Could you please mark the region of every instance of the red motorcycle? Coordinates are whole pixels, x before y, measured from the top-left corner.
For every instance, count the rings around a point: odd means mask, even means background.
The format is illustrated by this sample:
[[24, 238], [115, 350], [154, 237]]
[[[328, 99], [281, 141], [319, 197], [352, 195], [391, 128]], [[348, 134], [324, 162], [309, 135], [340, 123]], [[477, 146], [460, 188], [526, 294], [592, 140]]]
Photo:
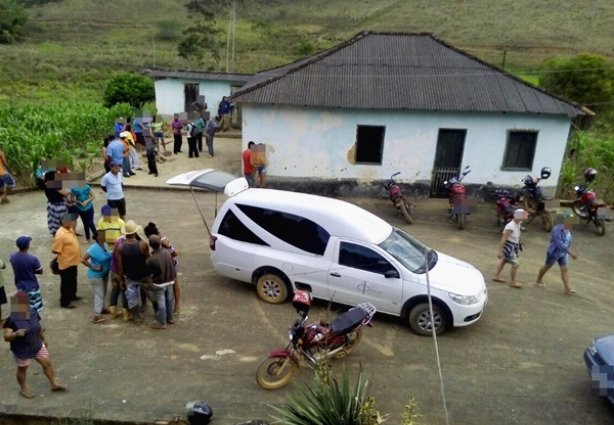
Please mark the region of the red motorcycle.
[[278, 389], [288, 384], [303, 362], [313, 369], [323, 360], [332, 358], [336, 359], [345, 357], [361, 340], [363, 326], [370, 326], [376, 310], [371, 303], [362, 303], [341, 315], [331, 323], [323, 322], [307, 324], [308, 314], [312, 298], [308, 292], [299, 290], [295, 294], [292, 302], [300, 317], [294, 323], [289, 332], [289, 345], [285, 348], [275, 350], [267, 354], [258, 367], [256, 379], [259, 385], [263, 388], [269, 390]]
[[402, 191], [400, 187], [393, 178], [400, 174], [399, 172], [393, 174], [390, 178], [384, 185], [384, 187], [388, 192], [390, 199], [393, 204], [402, 215], [408, 224], [413, 224], [412, 210], [411, 203], [407, 200]]
[[460, 230], [464, 229], [466, 222], [466, 217], [470, 212], [465, 192], [466, 192], [465, 185], [461, 183], [465, 176], [471, 172], [469, 164], [468, 164], [458, 176], [452, 178], [448, 181], [444, 181], [444, 185], [448, 186], [449, 192], [449, 202], [450, 206], [449, 213], [449, 218], [455, 222]]
[[572, 207], [573, 211], [577, 216], [586, 221], [585, 226], [592, 222], [594, 223], [597, 229], [597, 234], [601, 236], [605, 235], [605, 222], [607, 219], [608, 211], [607, 206], [603, 201], [598, 201], [595, 192], [588, 189], [588, 185], [593, 181], [598, 171], [593, 168], [589, 168], [584, 171], [584, 174], [586, 181], [584, 185], [575, 186], [574, 188], [577, 197]]
[[496, 189], [495, 193], [497, 197], [496, 208], [497, 225], [501, 227], [505, 226], [510, 221], [513, 219], [514, 211], [520, 207], [521, 195], [517, 192], [511, 189]]

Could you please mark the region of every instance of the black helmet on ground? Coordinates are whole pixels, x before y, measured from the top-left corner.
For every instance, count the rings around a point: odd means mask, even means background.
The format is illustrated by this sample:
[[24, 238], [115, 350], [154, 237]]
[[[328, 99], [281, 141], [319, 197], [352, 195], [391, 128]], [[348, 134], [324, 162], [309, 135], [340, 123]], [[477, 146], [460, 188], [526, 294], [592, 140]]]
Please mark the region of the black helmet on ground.
[[541, 170], [541, 179], [548, 179], [551, 175], [551, 169], [548, 167], [543, 167]]
[[188, 410], [187, 415], [187, 419], [190, 425], [208, 425], [212, 417], [212, 411], [209, 405], [202, 401], [194, 401], [187, 403], [186, 407]]

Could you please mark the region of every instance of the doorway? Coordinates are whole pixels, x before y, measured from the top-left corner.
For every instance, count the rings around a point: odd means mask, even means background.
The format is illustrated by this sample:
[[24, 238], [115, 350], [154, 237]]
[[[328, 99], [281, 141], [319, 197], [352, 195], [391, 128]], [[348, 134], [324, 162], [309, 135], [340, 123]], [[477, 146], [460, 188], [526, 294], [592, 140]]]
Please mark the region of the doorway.
[[460, 172], [467, 129], [440, 129], [438, 135], [434, 166], [432, 174], [431, 185], [431, 197], [448, 197], [448, 191], [444, 182], [449, 180], [453, 177], [457, 177]]

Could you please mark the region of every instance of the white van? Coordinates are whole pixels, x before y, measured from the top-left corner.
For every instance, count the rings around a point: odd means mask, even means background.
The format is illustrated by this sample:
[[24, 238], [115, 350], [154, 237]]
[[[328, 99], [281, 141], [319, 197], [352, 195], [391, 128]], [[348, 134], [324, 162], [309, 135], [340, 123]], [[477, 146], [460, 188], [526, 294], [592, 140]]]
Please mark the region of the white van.
[[[467, 326], [477, 321], [481, 316], [487, 300], [487, 290], [482, 274], [472, 265], [430, 249], [409, 235], [362, 208], [340, 200], [307, 194], [269, 189], [250, 189], [239, 192], [227, 199], [221, 207], [211, 229], [210, 243], [213, 266], [218, 273], [238, 280], [255, 284], [259, 298], [267, 302], [282, 303], [297, 289], [309, 290], [314, 297], [348, 305], [371, 302], [380, 312], [405, 318], [414, 332], [430, 336], [432, 324], [440, 334], [452, 326]], [[434, 309], [434, 321], [430, 317], [427, 298], [427, 264]]]

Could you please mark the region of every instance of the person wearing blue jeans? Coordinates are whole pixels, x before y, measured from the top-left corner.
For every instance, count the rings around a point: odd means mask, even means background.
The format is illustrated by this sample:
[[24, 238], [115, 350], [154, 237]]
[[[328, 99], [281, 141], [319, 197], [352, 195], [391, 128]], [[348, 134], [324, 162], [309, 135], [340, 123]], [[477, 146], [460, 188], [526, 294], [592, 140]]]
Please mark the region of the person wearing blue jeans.
[[157, 302], [157, 308], [155, 316], [157, 323], [152, 325], [152, 329], [166, 329], [167, 324], [173, 324], [174, 299], [172, 287], [175, 277], [175, 270], [171, 255], [167, 249], [162, 249], [159, 235], [151, 235], [149, 238], [149, 245], [152, 249], [151, 255], [147, 260], [147, 273], [152, 276], [153, 287], [150, 291], [150, 296], [154, 302]]

